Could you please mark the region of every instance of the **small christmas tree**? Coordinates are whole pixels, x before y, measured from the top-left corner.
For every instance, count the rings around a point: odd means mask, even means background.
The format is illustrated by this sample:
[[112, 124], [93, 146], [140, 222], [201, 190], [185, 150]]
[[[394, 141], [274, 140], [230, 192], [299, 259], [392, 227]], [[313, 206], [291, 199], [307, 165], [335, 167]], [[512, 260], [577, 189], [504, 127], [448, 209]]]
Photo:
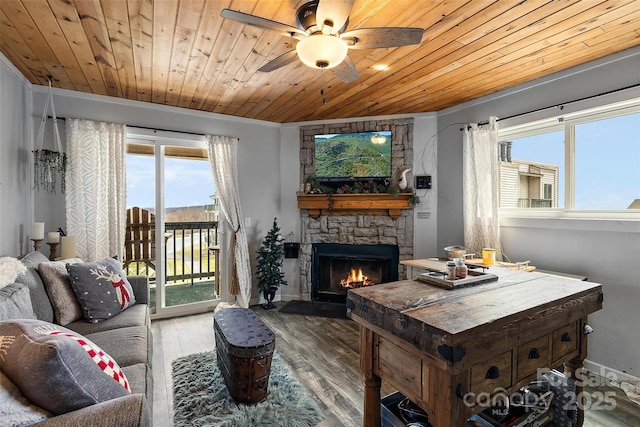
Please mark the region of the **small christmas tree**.
[[269, 309], [277, 307], [272, 302], [276, 291], [280, 285], [288, 285], [284, 279], [284, 275], [281, 271], [284, 256], [283, 243], [283, 238], [280, 233], [280, 229], [277, 223], [277, 218], [274, 218], [273, 227], [266, 235], [261, 246], [257, 251], [257, 267], [258, 289], [263, 292], [263, 296], [267, 302], [263, 307]]

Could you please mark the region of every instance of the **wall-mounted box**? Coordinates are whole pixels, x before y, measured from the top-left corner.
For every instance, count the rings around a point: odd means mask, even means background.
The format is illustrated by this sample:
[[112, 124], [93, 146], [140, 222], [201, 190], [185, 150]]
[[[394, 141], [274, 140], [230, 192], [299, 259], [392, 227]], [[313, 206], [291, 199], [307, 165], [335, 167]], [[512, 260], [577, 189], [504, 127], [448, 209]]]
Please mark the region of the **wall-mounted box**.
[[284, 254], [285, 258], [298, 258], [299, 254], [300, 243], [284, 243]]
[[417, 175], [419, 176], [415, 176], [415, 188], [418, 189], [431, 189], [431, 176], [429, 175]]

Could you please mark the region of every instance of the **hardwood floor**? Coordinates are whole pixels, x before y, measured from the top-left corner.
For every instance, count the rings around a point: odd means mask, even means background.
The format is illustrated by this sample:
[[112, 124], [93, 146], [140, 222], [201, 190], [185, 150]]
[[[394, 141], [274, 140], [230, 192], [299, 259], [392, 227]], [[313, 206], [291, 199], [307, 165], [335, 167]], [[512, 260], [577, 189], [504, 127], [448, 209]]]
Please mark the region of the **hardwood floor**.
[[[349, 319], [333, 319], [280, 313], [276, 310], [268, 311], [256, 306], [255, 312], [276, 334], [276, 350], [293, 368], [300, 380], [313, 395], [326, 417], [317, 427], [362, 426], [363, 386], [359, 368], [358, 343], [358, 325]], [[190, 354], [215, 349], [212, 313], [185, 317], [152, 321], [152, 328], [154, 339], [153, 371], [154, 375], [154, 427], [173, 427], [171, 360]], [[615, 392], [616, 409], [612, 410], [585, 411], [585, 427], [623, 427], [640, 425], [640, 406], [630, 401], [621, 390], [609, 387], [588, 390], [594, 398], [602, 391]], [[394, 391], [383, 384], [382, 396]]]

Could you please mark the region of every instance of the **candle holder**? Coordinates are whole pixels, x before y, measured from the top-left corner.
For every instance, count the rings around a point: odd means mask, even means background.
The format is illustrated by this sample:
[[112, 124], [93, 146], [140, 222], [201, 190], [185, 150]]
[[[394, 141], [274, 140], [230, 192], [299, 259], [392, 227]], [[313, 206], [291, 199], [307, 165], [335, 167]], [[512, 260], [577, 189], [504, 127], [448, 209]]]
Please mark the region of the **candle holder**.
[[34, 251], [39, 251], [41, 247], [41, 244], [44, 239], [30, 239], [33, 241], [34, 247]]
[[50, 247], [50, 252], [49, 259], [50, 261], [54, 261], [57, 257], [57, 248], [59, 244], [58, 242], [47, 242], [47, 243]]

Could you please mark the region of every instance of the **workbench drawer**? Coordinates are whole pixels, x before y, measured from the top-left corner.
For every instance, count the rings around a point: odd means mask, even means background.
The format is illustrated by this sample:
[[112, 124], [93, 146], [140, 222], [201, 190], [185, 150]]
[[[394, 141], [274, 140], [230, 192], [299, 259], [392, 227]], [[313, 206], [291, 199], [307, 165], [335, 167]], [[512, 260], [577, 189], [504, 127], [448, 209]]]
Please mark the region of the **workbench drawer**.
[[427, 400], [428, 390], [428, 365], [424, 364], [422, 359], [406, 350], [381, 337], [377, 337], [377, 351], [375, 355], [375, 370], [378, 375], [388, 381], [397, 388], [415, 396]]
[[549, 336], [548, 334], [518, 346], [517, 352], [517, 380], [519, 381], [527, 377], [536, 373], [538, 368], [544, 368], [548, 366], [549, 360]]
[[489, 393], [493, 394], [499, 388], [509, 388], [512, 384], [512, 351], [510, 350], [498, 356], [487, 362], [479, 363], [471, 367], [471, 390], [476, 396], [480, 393]]
[[555, 361], [564, 356], [570, 353], [578, 348], [578, 322], [573, 322], [568, 325], [552, 332], [552, 360]]

